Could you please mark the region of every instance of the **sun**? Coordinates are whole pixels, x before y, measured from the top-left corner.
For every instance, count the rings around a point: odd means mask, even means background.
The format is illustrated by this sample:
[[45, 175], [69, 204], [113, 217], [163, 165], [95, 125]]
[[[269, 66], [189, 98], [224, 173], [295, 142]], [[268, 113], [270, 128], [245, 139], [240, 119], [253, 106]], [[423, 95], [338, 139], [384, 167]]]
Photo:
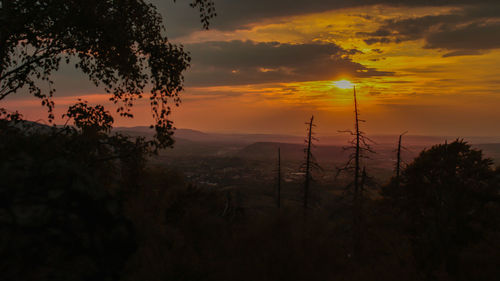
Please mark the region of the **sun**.
[[336, 81], [332, 83], [337, 87], [341, 89], [348, 89], [353, 88], [354, 84], [347, 80], [338, 80], [340, 81]]

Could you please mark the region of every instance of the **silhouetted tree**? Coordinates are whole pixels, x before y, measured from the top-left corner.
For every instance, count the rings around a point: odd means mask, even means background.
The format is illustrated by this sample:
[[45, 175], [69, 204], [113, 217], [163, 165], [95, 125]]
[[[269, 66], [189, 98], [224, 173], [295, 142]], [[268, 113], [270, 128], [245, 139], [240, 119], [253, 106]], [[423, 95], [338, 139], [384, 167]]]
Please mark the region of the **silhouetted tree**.
[[317, 163], [313, 154], [312, 153], [313, 141], [318, 140], [314, 136], [313, 128], [315, 127], [314, 120], [314, 116], [311, 116], [310, 121], [306, 123], [307, 127], [307, 136], [305, 142], [307, 147], [304, 149], [305, 157], [305, 163], [303, 164], [303, 168], [305, 175], [304, 181], [303, 198], [303, 206], [305, 212], [309, 206], [310, 184], [312, 179], [312, 170], [320, 167]]
[[384, 191], [385, 197], [396, 209], [396, 213], [405, 217], [402, 221], [406, 223], [404, 230], [409, 237], [413, 247], [413, 253], [419, 269], [427, 279], [432, 279], [435, 272], [443, 262], [449, 275], [456, 278], [459, 273], [459, 260], [462, 249], [482, 236], [486, 228], [490, 227], [495, 220], [492, 207], [499, 204], [500, 187], [496, 173], [492, 168], [492, 160], [483, 157], [482, 152], [471, 148], [471, 146], [462, 140], [457, 140], [449, 144], [437, 145], [428, 150], [425, 150], [410, 164], [402, 172], [399, 185], [393, 181]]
[[0, 217], [0, 238], [16, 243], [0, 244], [1, 280], [118, 280], [129, 255], [136, 249], [136, 242], [130, 223], [122, 211], [122, 202], [126, 195], [126, 187], [139, 181], [133, 172], [141, 171], [145, 152], [144, 144], [139, 138], [132, 141], [127, 136], [107, 134], [113, 122], [111, 116], [99, 106], [92, 107], [82, 102], [71, 107], [65, 116], [74, 119], [76, 127], [68, 126], [61, 128], [45, 126], [20, 120], [15, 112], [0, 119], [0, 193]]
[[106, 111], [102, 105], [97, 105], [93, 107], [88, 105], [88, 101], [83, 101], [79, 98], [79, 102], [69, 107], [66, 114], [62, 116], [73, 120], [75, 126], [80, 129], [84, 132], [99, 132], [108, 133], [111, 131], [114, 120], [108, 111]]
[[278, 153], [277, 172], [277, 199], [276, 197], [277, 207], [280, 208], [281, 206], [281, 181], [282, 183], [281, 174], [281, 152], [279, 147], [278, 149]]
[[400, 178], [401, 160], [401, 151], [403, 147], [402, 146], [402, 136], [406, 134], [407, 132], [404, 133], [399, 135], [398, 145], [397, 152], [397, 157], [395, 170], [396, 174], [396, 179], [395, 177], [396, 183], [398, 186], [399, 184]]
[[[41, 103], [49, 109], [49, 120], [53, 120], [52, 110], [55, 104], [51, 99], [55, 91], [51, 77], [52, 73], [58, 70], [62, 60], [80, 70], [97, 86], [102, 85], [107, 93], [111, 93], [111, 101], [120, 104], [118, 111], [122, 116], [133, 117], [130, 110], [136, 99], [142, 98], [145, 90], [149, 89], [149, 98], [155, 122], [155, 128], [159, 145], [166, 146], [171, 145], [172, 123], [168, 118], [172, 104], [177, 106], [180, 102], [179, 92], [183, 90], [183, 71], [189, 67], [190, 57], [181, 46], [170, 43], [165, 35], [162, 19], [155, 6], [139, 0], [122, 1], [102, 0], [98, 1], [50, 0], [32, 1], [28, 0], [12, 1], [1, 1], [0, 14], [0, 100], [26, 87], [32, 95], [41, 99]], [[199, 9], [201, 22], [207, 29], [211, 18], [215, 15], [213, 0], [193, 0], [190, 5]], [[45, 92], [41, 89], [48, 86], [49, 90]]]
[[356, 256], [359, 256], [361, 245], [362, 228], [361, 224], [363, 218], [362, 199], [365, 182], [367, 178], [366, 169], [361, 170], [362, 162], [362, 158], [368, 158], [367, 153], [373, 153], [370, 144], [371, 141], [360, 128], [360, 123], [365, 121], [361, 119], [358, 106], [356, 91], [355, 87], [353, 88], [354, 110], [354, 130], [341, 131], [351, 134], [353, 137], [350, 142], [350, 146], [344, 148], [344, 149], [353, 151], [349, 156], [347, 163], [342, 167], [337, 170], [337, 176], [342, 172], [353, 172], [353, 181], [347, 185], [348, 191], [351, 191], [352, 199], [352, 222], [354, 251]]

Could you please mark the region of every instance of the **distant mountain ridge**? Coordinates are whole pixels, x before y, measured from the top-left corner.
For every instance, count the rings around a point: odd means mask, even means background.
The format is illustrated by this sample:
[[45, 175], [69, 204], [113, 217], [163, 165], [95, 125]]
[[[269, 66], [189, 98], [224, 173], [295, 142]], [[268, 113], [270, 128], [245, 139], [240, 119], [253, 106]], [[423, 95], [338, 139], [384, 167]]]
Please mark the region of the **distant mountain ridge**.
[[[245, 144], [249, 144], [257, 142], [273, 142], [296, 143], [303, 143], [303, 138], [298, 136], [275, 134], [245, 134], [237, 133], [233, 134], [227, 133], [208, 133], [190, 129], [176, 129], [174, 132], [174, 139], [179, 140], [185, 140], [199, 142], [235, 143]], [[135, 135], [152, 136], [154, 133], [153, 129], [143, 126], [138, 127], [116, 127], [113, 131]]]
[[[255, 143], [263, 143], [268, 142], [279, 143], [304, 144], [304, 137], [293, 135], [280, 134], [230, 133], [216, 133], [204, 132], [197, 130], [180, 128], [174, 131], [174, 138], [179, 142], [186, 142], [184, 141], [207, 143], [231, 144], [248, 145]], [[459, 138], [475, 145], [479, 145], [486, 150], [496, 149], [496, 144], [500, 144], [500, 137], [490, 136], [472, 136], [464, 137], [442, 136], [405, 135], [403, 139], [403, 144], [407, 146], [423, 146], [428, 147], [448, 141], [449, 142]], [[111, 131], [126, 134], [132, 136], [138, 136], [153, 137], [155, 131], [147, 126], [137, 126], [135, 127], [116, 127]], [[346, 146], [351, 136], [345, 134], [333, 136], [318, 136], [317, 146]], [[398, 135], [371, 135], [370, 137], [375, 143], [375, 145], [386, 146], [397, 145]], [[37, 131], [49, 131], [53, 126], [36, 122], [25, 120], [15, 125], [15, 126]]]
[[[260, 142], [267, 142], [290, 143], [300, 144], [304, 143], [304, 137], [294, 135], [278, 134], [226, 133], [214, 133], [206, 132], [190, 129], [176, 129], [174, 132], [174, 139], [180, 140], [185, 140], [198, 142], [250, 144]], [[462, 137], [446, 136], [404, 135], [403, 142], [407, 145], [430, 146], [448, 141], [449, 142]], [[318, 136], [318, 145], [346, 145], [351, 136], [345, 134], [341, 134], [333, 136]], [[148, 127], [144, 126], [136, 127], [117, 127], [113, 131], [134, 135], [153, 136], [154, 131]], [[371, 135], [370, 138], [378, 145], [396, 145], [398, 140], [398, 135]], [[472, 144], [477, 144], [500, 143], [500, 137], [468, 136], [462, 138]]]
[[[283, 158], [298, 159], [303, 158], [304, 139], [299, 136], [276, 134], [248, 134], [210, 133], [189, 129], [176, 129], [174, 135], [176, 142], [173, 150], [169, 150], [168, 154], [174, 153], [179, 156], [192, 155], [218, 155], [235, 156], [252, 159], [274, 159], [278, 146], [282, 151]], [[349, 135], [320, 137], [314, 149], [317, 160], [340, 159], [347, 157], [342, 147], [348, 146]], [[446, 141], [454, 141], [456, 137], [445, 137], [405, 135], [403, 145], [409, 149], [404, 153], [411, 158], [416, 156], [421, 150]], [[481, 149], [486, 156], [500, 161], [500, 140], [496, 137], [466, 137], [465, 140], [470, 142], [474, 148]], [[397, 144], [397, 135], [376, 135], [371, 137], [375, 142], [373, 146], [377, 154], [372, 158], [379, 159], [391, 159]], [[24, 129], [28, 133], [40, 133], [49, 132], [60, 127], [29, 121], [22, 121], [12, 125]], [[145, 126], [113, 128], [113, 132], [126, 134], [132, 136], [140, 136], [151, 137], [155, 134], [153, 130]]]

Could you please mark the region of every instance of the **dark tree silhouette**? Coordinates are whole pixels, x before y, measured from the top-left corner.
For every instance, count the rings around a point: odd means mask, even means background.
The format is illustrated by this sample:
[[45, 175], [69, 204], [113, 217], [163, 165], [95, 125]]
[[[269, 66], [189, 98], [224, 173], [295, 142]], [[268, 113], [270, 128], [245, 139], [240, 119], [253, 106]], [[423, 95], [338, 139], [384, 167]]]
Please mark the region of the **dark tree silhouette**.
[[401, 162], [401, 150], [405, 147], [402, 147], [402, 136], [403, 136], [408, 132], [405, 132], [399, 135], [399, 136], [397, 152], [397, 157], [395, 170], [396, 174], [395, 181], [396, 179], [396, 184], [399, 185], [400, 178]]
[[360, 189], [359, 188], [360, 161], [360, 156], [361, 149], [360, 145], [361, 137], [361, 133], [359, 127], [359, 121], [360, 123], [359, 116], [358, 107], [355, 86], [353, 89], [355, 113], [355, 147], [354, 162], [355, 160], [354, 167], [354, 202], [356, 203], [359, 196]]
[[360, 123], [366, 121], [361, 119], [358, 107], [357, 97], [355, 88], [353, 88], [354, 108], [354, 130], [339, 131], [345, 133], [349, 133], [353, 138], [350, 142], [350, 146], [343, 148], [346, 150], [351, 150], [353, 151], [349, 156], [347, 163], [342, 167], [337, 170], [337, 175], [342, 172], [347, 171], [353, 171], [353, 182], [349, 186], [354, 186], [353, 193], [353, 202], [356, 202], [360, 195], [361, 190], [360, 188], [360, 184], [362, 160], [364, 158], [368, 158], [367, 153], [373, 153], [370, 144], [371, 141], [360, 128]]
[[136, 248], [136, 241], [129, 221], [122, 212], [122, 203], [131, 187], [139, 181], [138, 175], [143, 169], [146, 147], [140, 137], [131, 142], [128, 137], [117, 134], [111, 135], [107, 134], [112, 124], [111, 116], [99, 106], [92, 107], [82, 102], [71, 107], [66, 116], [75, 120], [76, 127], [70, 126], [58, 128], [22, 121], [18, 114], [1, 113], [0, 126], [0, 179], [0, 213], [5, 214], [0, 217], [0, 236], [6, 241], [17, 241], [12, 243], [0, 245], [2, 280], [119, 280], [124, 264]]
[[310, 121], [306, 123], [307, 127], [307, 136], [305, 142], [307, 147], [304, 149], [305, 157], [305, 162], [302, 167], [305, 173], [303, 195], [303, 206], [304, 212], [309, 208], [310, 184], [312, 180], [312, 170], [319, 168], [319, 167], [312, 152], [313, 145], [313, 141], [318, 140], [314, 136], [313, 128], [315, 127], [314, 120], [314, 116], [311, 116]]
[[361, 226], [363, 218], [362, 200], [365, 185], [368, 178], [365, 167], [362, 168], [362, 159], [369, 158], [366, 154], [369, 153], [373, 153], [370, 144], [371, 141], [360, 128], [360, 123], [365, 121], [361, 119], [358, 106], [356, 91], [355, 87], [353, 88], [354, 110], [354, 130], [340, 131], [349, 133], [353, 137], [350, 142], [350, 146], [343, 148], [346, 150], [351, 150], [353, 151], [349, 156], [347, 163], [342, 167], [337, 170], [337, 176], [342, 172], [353, 172], [353, 181], [346, 187], [352, 197], [352, 221], [354, 253], [356, 257], [360, 256], [363, 227]]
[[[61, 61], [71, 64], [88, 76], [95, 85], [104, 87], [113, 102], [121, 104], [117, 110], [122, 116], [133, 117], [130, 110], [136, 99], [142, 98], [145, 91], [148, 90], [158, 140], [160, 144], [170, 145], [170, 137], [173, 128], [172, 123], [168, 118], [172, 105], [179, 105], [180, 101], [179, 93], [183, 90], [183, 71], [189, 67], [190, 58], [180, 45], [171, 44], [164, 33], [162, 18], [154, 5], [137, 0], [118, 1], [106, 0], [77, 1], [73, 0], [44, 0], [38, 1], [24, 0], [14, 1], [1, 1], [0, 14], [0, 100], [26, 87], [33, 96], [41, 99], [41, 103], [49, 109], [49, 120], [53, 120], [52, 110], [55, 104], [51, 99], [55, 91], [51, 77], [52, 73], [59, 69]], [[204, 27], [208, 28], [210, 18], [216, 15], [212, 0], [193, 0], [190, 5], [199, 9], [201, 21]], [[43, 90], [48, 85], [49, 91]]]
[[105, 132], [107, 133], [111, 131], [114, 120], [110, 113], [106, 111], [102, 105], [97, 105], [93, 107], [88, 105], [88, 101], [82, 101], [80, 98], [78, 103], [69, 107], [67, 113], [62, 116], [69, 119], [73, 119], [75, 126], [83, 131]]
[[499, 203], [500, 189], [497, 180], [496, 172], [491, 167], [492, 163], [491, 159], [483, 158], [482, 151], [473, 149], [470, 145], [460, 139], [449, 144], [437, 145], [428, 150], [424, 150], [415, 160], [404, 169], [401, 175], [399, 186], [393, 182], [385, 190], [385, 196], [405, 219], [401, 220], [406, 223], [404, 228], [413, 246], [413, 252], [419, 268], [427, 279], [431, 279], [434, 272], [444, 263], [447, 272], [453, 277], [457, 277], [459, 273], [459, 261], [460, 253], [466, 246], [480, 238], [486, 228], [492, 225], [495, 216], [492, 212], [492, 206]]
[[276, 197], [277, 207], [280, 208], [281, 206], [281, 181], [282, 183], [281, 174], [281, 151], [279, 147], [278, 149], [278, 153], [277, 172], [277, 199]]

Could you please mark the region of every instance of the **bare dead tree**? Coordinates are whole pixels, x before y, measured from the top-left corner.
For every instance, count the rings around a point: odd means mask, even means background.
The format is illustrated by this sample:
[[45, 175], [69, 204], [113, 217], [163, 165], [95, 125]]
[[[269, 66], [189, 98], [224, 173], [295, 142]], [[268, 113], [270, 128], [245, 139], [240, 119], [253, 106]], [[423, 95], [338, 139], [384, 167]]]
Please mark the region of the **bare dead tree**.
[[397, 152], [396, 172], [396, 184], [399, 188], [400, 177], [401, 163], [401, 151], [403, 147], [402, 146], [402, 136], [406, 134], [408, 132], [405, 132], [401, 134], [400, 133], [399, 138]]
[[313, 128], [315, 127], [314, 120], [314, 116], [312, 116], [309, 122], [306, 123], [308, 129], [307, 129], [306, 148], [304, 149], [305, 155], [305, 162], [303, 166], [303, 169], [305, 173], [304, 187], [303, 194], [303, 203], [304, 213], [309, 207], [310, 184], [312, 180], [312, 170], [315, 169], [320, 169], [320, 168], [315, 159], [312, 153], [312, 149], [314, 145], [313, 142], [318, 140], [314, 136]]
[[353, 89], [355, 113], [355, 143], [356, 141], [355, 150], [355, 159], [354, 157], [355, 163], [354, 185], [354, 202], [358, 201], [357, 200], [358, 195], [359, 191], [359, 182], [360, 160], [360, 144], [361, 136], [359, 126], [359, 114], [357, 100], [356, 91], [355, 86]]
[[312, 116], [309, 123], [308, 132], [307, 144], [306, 153], [306, 164], [305, 173], [304, 194], [304, 198], [303, 205], [304, 209], [308, 209], [308, 201], [309, 189], [311, 174], [311, 163], [310, 165], [311, 159], [311, 151], [312, 137], [312, 133], [313, 121], [314, 117]]
[[280, 208], [281, 206], [281, 157], [280, 148], [278, 148], [278, 154], [277, 173], [277, 197], [276, 202], [277, 200], [277, 207]]
[[353, 90], [354, 106], [354, 130], [350, 130], [340, 131], [351, 134], [352, 138], [348, 147], [344, 147], [345, 150], [350, 150], [353, 152], [349, 155], [349, 159], [343, 167], [337, 169], [337, 176], [343, 172], [353, 172], [353, 181], [347, 185], [346, 190], [352, 195], [352, 199], [351, 203], [352, 207], [352, 224], [353, 234], [354, 254], [358, 257], [361, 247], [361, 238], [363, 230], [362, 227], [363, 213], [361, 201], [362, 201], [363, 193], [368, 178], [365, 166], [361, 171], [362, 159], [369, 159], [368, 153], [374, 153], [370, 144], [374, 142], [368, 138], [360, 128], [360, 123], [365, 122], [365, 120], [360, 119], [356, 90], [354, 86]]
[[354, 130], [345, 130], [339, 132], [348, 133], [354, 137], [349, 141], [350, 145], [344, 148], [344, 150], [349, 150], [354, 151], [349, 156], [348, 160], [344, 166], [337, 169], [337, 176], [341, 173], [351, 171], [353, 172], [353, 181], [347, 187], [353, 186], [353, 203], [358, 200], [360, 193], [361, 164], [362, 159], [369, 159], [368, 153], [374, 153], [370, 144], [374, 142], [366, 136], [364, 132], [360, 128], [360, 123], [366, 121], [359, 118], [360, 116], [357, 99], [356, 90], [357, 89], [353, 88], [354, 106]]

